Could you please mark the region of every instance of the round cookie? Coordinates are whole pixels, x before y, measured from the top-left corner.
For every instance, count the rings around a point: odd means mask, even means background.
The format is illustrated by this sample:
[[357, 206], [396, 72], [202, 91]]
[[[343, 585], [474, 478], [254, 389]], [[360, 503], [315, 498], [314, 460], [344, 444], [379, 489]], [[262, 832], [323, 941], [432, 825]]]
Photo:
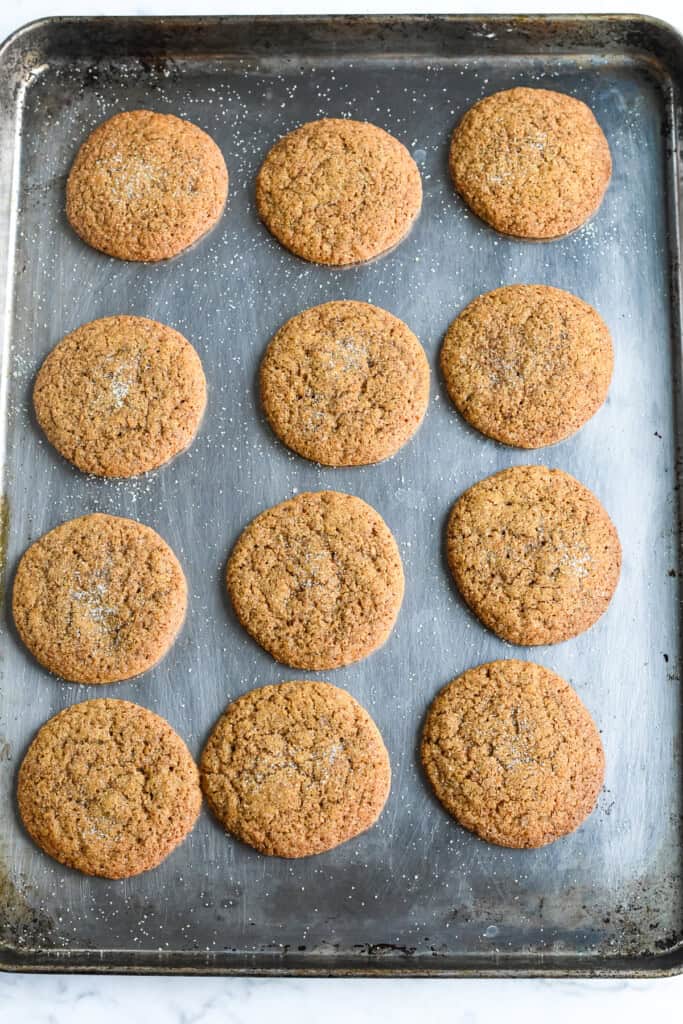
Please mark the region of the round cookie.
[[617, 585], [621, 566], [621, 548], [615, 527], [595, 495], [567, 473], [542, 466], [520, 466], [502, 471], [474, 485], [454, 504], [447, 527], [447, 557], [453, 576], [465, 601], [482, 622], [504, 640], [521, 645], [539, 645], [561, 642], [588, 630], [606, 610]]
[[289, 320], [272, 338], [260, 367], [261, 402], [273, 430], [288, 447], [306, 458], [331, 466], [351, 466], [375, 463], [396, 453], [415, 433], [424, 417], [429, 399], [429, 365], [422, 346], [406, 324], [388, 312], [367, 303], [355, 301], [334, 301], [308, 309]]
[[505, 847], [532, 848], [543, 846], [577, 829], [593, 809], [604, 780], [604, 754], [597, 727], [575, 691], [564, 679], [539, 665], [515, 660], [500, 660], [471, 669], [442, 689], [431, 705], [424, 725], [421, 752], [423, 766], [438, 798], [450, 815], [483, 839]]
[[142, 316], [111, 316], [85, 324], [63, 338], [43, 362], [32, 393], [37, 419], [51, 444], [81, 471], [107, 477], [129, 477], [157, 468], [188, 447], [197, 432], [206, 404], [206, 382], [199, 357], [189, 342], [174, 329]]
[[43, 851], [63, 864], [89, 875], [113, 879], [128, 878], [159, 865], [193, 828], [202, 804], [198, 770], [184, 742], [163, 718], [129, 701], [98, 698], [68, 707], [44, 724], [33, 740], [19, 769], [17, 795], [20, 814], [28, 833]]
[[280, 139], [267, 155], [257, 176], [256, 199], [259, 215], [266, 226], [282, 245], [301, 258], [318, 263], [339, 266], [367, 261], [390, 250], [405, 237], [419, 213], [422, 200], [422, 186], [418, 168], [406, 148], [386, 131], [370, 123], [344, 119], [323, 119], [307, 123]]
[[205, 747], [200, 764], [202, 788], [211, 809], [226, 830], [266, 855], [294, 858], [325, 852], [369, 829], [376, 821], [388, 797], [391, 777], [389, 757], [377, 727], [365, 709], [345, 691], [323, 682], [293, 681], [255, 689], [230, 704], [215, 727]]
[[519, 87], [489, 95], [469, 109], [454, 131], [450, 151], [449, 166], [455, 187], [474, 212], [499, 232], [517, 237], [544, 240], [566, 235], [584, 223], [600, 206], [611, 177], [612, 164], [608, 143], [590, 108], [584, 103], [566, 94], [544, 89]]
[[441, 367], [450, 397], [463, 417], [478, 430], [500, 442], [525, 448], [536, 448], [559, 442], [579, 429], [604, 404], [613, 370], [613, 350], [609, 330], [594, 308], [566, 291], [542, 285], [514, 285], [497, 289], [475, 299], [448, 327], [441, 353]]
[[404, 591], [403, 569], [397, 545], [385, 522], [375, 510], [359, 498], [334, 491], [300, 494], [260, 514], [245, 528], [234, 547], [227, 566], [227, 587], [238, 619], [255, 640], [278, 661], [296, 668], [315, 670], [340, 667], [362, 659], [380, 647], [390, 635], [401, 605]]
[[66, 213], [71, 226], [84, 242], [109, 255], [125, 260], [155, 262], [176, 256], [208, 232], [220, 219], [227, 199], [228, 174], [221, 151], [212, 139], [195, 125], [172, 115], [145, 110], [135, 110], [117, 114], [99, 125], [80, 147], [69, 174], [66, 189]]
[[84, 683], [110, 683], [134, 677], [154, 666], [169, 650], [183, 622], [187, 601], [187, 586], [181, 566], [168, 545], [153, 529], [132, 520], [99, 513], [72, 519], [45, 534], [27, 549], [20, 561], [13, 586], [13, 616], [20, 637], [41, 665], [68, 681]]

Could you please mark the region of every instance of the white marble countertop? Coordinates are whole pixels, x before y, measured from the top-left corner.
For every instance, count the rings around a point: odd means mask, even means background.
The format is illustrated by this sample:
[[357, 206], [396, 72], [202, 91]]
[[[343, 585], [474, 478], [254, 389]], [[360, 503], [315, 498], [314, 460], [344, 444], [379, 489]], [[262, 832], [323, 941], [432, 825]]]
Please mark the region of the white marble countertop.
[[[147, 1022], [158, 1024], [253, 1024], [275, 1018], [281, 1024], [324, 1021], [328, 1024], [370, 1021], [384, 1016], [396, 1024], [411, 1024], [418, 1019], [448, 1020], [454, 1024], [478, 1024], [502, 1016], [508, 1024], [526, 1024], [551, 1018], [554, 1024], [574, 1023], [578, 1013], [586, 1024], [608, 1019], [631, 1023], [645, 1018], [673, 1020], [683, 1004], [683, 977], [655, 981], [425, 980], [250, 979], [12, 975], [0, 973], [0, 1021], [5, 1024], [112, 1024]], [[184, 0], [68, 0], [21, 0], [16, 4], [5, 3], [0, 11], [0, 40], [24, 23], [40, 17], [59, 14], [246, 14], [245, 0], [204, 0], [199, 6]], [[337, 0], [255, 0], [247, 6], [249, 13], [349, 13], [454, 12], [459, 7], [450, 0], [395, 0], [346, 2]], [[683, 31], [683, 8], [672, 0], [656, 0], [648, 4], [559, 3], [555, 0], [505, 2], [466, 3], [461, 10], [473, 13], [550, 13], [579, 8], [583, 13], [634, 12], [660, 17]]]

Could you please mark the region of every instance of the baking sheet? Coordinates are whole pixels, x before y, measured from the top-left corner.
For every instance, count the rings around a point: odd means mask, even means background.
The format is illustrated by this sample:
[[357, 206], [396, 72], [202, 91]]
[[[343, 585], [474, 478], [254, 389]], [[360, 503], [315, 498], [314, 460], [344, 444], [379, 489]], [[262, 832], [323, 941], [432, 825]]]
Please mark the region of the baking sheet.
[[[621, 974], [673, 972], [683, 965], [682, 809], [678, 488], [680, 310], [678, 292], [677, 143], [682, 57], [678, 38], [665, 27], [641, 18], [400, 18], [312, 19], [50, 19], [20, 31], [0, 54], [0, 260], [3, 340], [2, 443], [7, 592], [19, 557], [29, 543], [62, 520], [94, 510], [130, 516], [155, 527], [178, 554], [192, 595], [186, 627], [163, 664], [136, 681], [101, 688], [62, 683], [39, 668], [18, 642], [5, 604], [0, 631], [0, 963], [6, 968], [224, 973], [413, 974]], [[347, 688], [375, 716], [391, 754], [394, 787], [378, 826], [360, 838], [319, 857], [298, 861], [267, 859], [224, 835], [205, 809], [192, 836], [155, 871], [120, 883], [86, 878], [41, 855], [21, 829], [13, 798], [17, 767], [36, 728], [65, 705], [104, 694], [139, 702], [167, 717], [197, 755], [225, 703], [257, 685], [316, 676]], [[569, 678], [600, 725], [607, 756], [606, 784], [595, 813], [578, 833], [539, 851], [511, 851], [487, 845], [462, 830], [433, 799], [419, 767], [415, 748], [423, 715], [436, 690], [467, 667], [506, 655], [534, 659]], [[224, 562], [240, 530], [259, 511], [299, 491], [323, 487], [356, 493], [379, 510], [398, 539], [408, 582], [397, 627], [385, 648], [359, 664], [324, 675], [281, 668], [239, 628], [223, 590]], [[443, 557], [443, 530], [451, 503], [466, 487], [501, 468], [541, 462], [571, 472], [598, 494], [617, 525], [625, 552], [621, 583], [607, 615], [589, 632], [560, 646], [512, 649], [479, 625], [456, 594]], [[307, 306], [337, 298], [368, 299], [404, 319], [425, 345], [433, 370], [431, 406], [418, 436], [393, 459], [375, 468], [323, 469], [290, 454], [270, 432], [259, 409], [256, 384], [258, 362], [271, 335], [284, 320]], [[576, 437], [550, 449], [529, 453], [503, 447], [478, 435], [453, 411], [437, 372], [438, 349], [447, 323], [477, 294], [514, 281], [566, 287], [597, 307], [613, 331], [616, 365], [608, 403]], [[209, 410], [194, 446], [169, 466], [140, 479], [120, 483], [86, 478], [63, 461], [42, 438], [30, 410], [32, 380], [44, 356], [66, 332], [91, 319], [117, 313], [149, 315], [181, 330], [199, 350], [209, 381]], [[614, 178], [598, 216], [571, 237], [545, 245], [499, 236], [477, 220], [454, 194], [447, 175], [447, 147], [454, 122], [481, 95], [519, 84], [557, 87], [588, 102], [606, 131], [614, 158]], [[88, 249], [69, 229], [63, 213], [64, 180], [80, 142], [105, 116], [137, 106], [172, 112], [204, 127], [223, 149], [231, 176], [229, 207], [218, 228], [192, 251], [164, 265], [123, 264]], [[296, 124], [321, 116], [352, 116], [382, 125], [405, 143], [422, 169], [423, 213], [408, 239], [386, 258], [340, 271], [306, 264], [283, 250], [257, 221], [253, 200], [254, 174], [273, 141]]]

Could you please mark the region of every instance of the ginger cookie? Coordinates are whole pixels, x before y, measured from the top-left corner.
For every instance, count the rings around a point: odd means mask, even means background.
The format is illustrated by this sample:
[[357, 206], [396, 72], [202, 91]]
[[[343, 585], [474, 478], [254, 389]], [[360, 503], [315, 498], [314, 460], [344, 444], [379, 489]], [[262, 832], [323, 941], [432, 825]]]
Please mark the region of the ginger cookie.
[[238, 619], [255, 640], [278, 661], [296, 668], [315, 670], [340, 667], [362, 659], [380, 647], [390, 635], [401, 605], [404, 591], [403, 569], [397, 545], [387, 525], [373, 508], [357, 497], [333, 491], [300, 494], [260, 514], [242, 532], [227, 563], [227, 587]]
[[68, 521], [45, 534], [27, 549], [20, 561], [13, 586], [13, 616], [20, 637], [42, 666], [66, 680], [83, 683], [109, 683], [128, 679], [151, 669], [170, 648], [183, 622], [187, 601], [187, 587], [183, 572], [172, 550], [154, 530], [136, 521], [103, 514], [90, 514]]
[[44, 852], [62, 864], [88, 874], [116, 880], [133, 876], [157, 866], [181, 843], [193, 827], [202, 805], [198, 770], [184, 742], [163, 718], [136, 704], [124, 700], [95, 699], [67, 707], [40, 728], [19, 769], [17, 795], [20, 815], [30, 836]]
[[621, 549], [616, 529], [597, 497], [569, 474], [541, 466], [523, 466], [507, 469], [472, 486], [454, 505], [447, 527], [447, 557], [453, 575], [464, 600], [483, 623], [505, 641], [522, 645], [554, 644], [574, 637], [591, 627], [607, 609], [620, 577]]
[[84, 472], [109, 477], [129, 477], [157, 468], [188, 447], [197, 432], [206, 404], [206, 383], [200, 359], [191, 344], [177, 331], [153, 320], [136, 316], [112, 316], [87, 323], [66, 336], [48, 355], [37, 376], [33, 396], [37, 419], [48, 439], [63, 456]]
[[399, 141], [381, 128], [366, 122], [331, 118], [307, 123], [282, 138], [268, 153], [257, 177], [256, 199], [259, 215], [271, 233], [289, 250], [301, 258], [318, 263], [339, 266], [367, 261], [390, 250], [405, 237], [419, 213], [422, 200], [422, 189], [419, 171], [408, 151]]
[[272, 338], [261, 365], [260, 382], [262, 404], [273, 430], [288, 447], [306, 458], [331, 466], [354, 466], [378, 462], [396, 453], [415, 433], [424, 417], [429, 399], [429, 365], [422, 346], [406, 324], [388, 312], [367, 303], [355, 301], [334, 301], [308, 309], [289, 320]]
[[499, 232], [517, 237], [544, 240], [566, 235], [580, 226], [595, 213], [601, 203], [611, 178], [612, 164], [609, 146], [603, 132], [589, 107], [583, 102], [563, 93], [544, 89], [519, 87], [489, 95], [478, 102], [465, 114], [453, 133], [449, 163], [455, 187], [474, 212]]
[[537, 664], [515, 660], [499, 660], [467, 671], [440, 691], [429, 709], [422, 737], [422, 763], [439, 801], [459, 823], [485, 840], [505, 847], [532, 848], [543, 846], [576, 830], [593, 810], [604, 780], [604, 755], [600, 736], [591, 716], [572, 687], [558, 675]]
[[555, 443], [576, 432], [604, 403], [612, 376], [613, 352], [609, 329], [594, 309], [580, 299], [561, 289], [538, 285], [514, 285], [497, 289], [475, 299], [448, 327], [441, 354], [441, 367], [450, 397], [463, 417], [479, 431], [500, 442], [525, 448], [536, 448]]
[[389, 758], [377, 726], [364, 708], [346, 692], [324, 682], [293, 681], [252, 690], [229, 705], [215, 727], [203, 751], [200, 766], [202, 787], [210, 808], [226, 830], [266, 855], [295, 858], [318, 854], [331, 849], [369, 829], [379, 817], [389, 793], [391, 774]]
[[80, 147], [68, 177], [66, 189], [66, 213], [71, 226], [85, 243], [109, 255], [124, 260], [155, 262], [176, 256], [208, 232], [221, 218], [228, 194], [228, 173], [221, 151], [209, 135], [193, 124], [172, 115], [145, 110], [135, 110], [117, 114], [99, 125]]

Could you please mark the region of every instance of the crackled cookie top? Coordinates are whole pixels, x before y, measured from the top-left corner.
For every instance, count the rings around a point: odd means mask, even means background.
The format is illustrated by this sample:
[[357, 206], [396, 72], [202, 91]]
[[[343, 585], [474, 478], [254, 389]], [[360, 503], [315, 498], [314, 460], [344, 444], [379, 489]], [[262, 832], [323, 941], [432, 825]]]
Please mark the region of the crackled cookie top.
[[200, 765], [202, 786], [212, 811], [228, 831], [265, 854], [283, 857], [301, 857], [327, 851], [367, 830], [376, 821], [386, 801], [390, 786], [390, 762], [380, 734], [370, 715], [347, 692], [323, 682], [294, 681], [253, 690], [230, 704], [214, 729], [203, 752]]
[[227, 198], [228, 174], [221, 151], [209, 135], [193, 124], [172, 115], [145, 110], [135, 110], [117, 114], [100, 124], [80, 147], [68, 177], [66, 192], [66, 213], [72, 227], [86, 243], [107, 254], [124, 260], [157, 261], [173, 257], [191, 245], [212, 228], [220, 218]]
[[290, 251], [307, 260], [323, 264], [344, 265], [366, 261], [391, 249], [408, 233], [421, 208], [422, 189], [419, 171], [408, 151], [397, 139], [373, 124], [345, 119], [322, 119], [307, 123], [282, 138], [269, 152], [258, 174], [256, 196], [259, 215], [272, 234]]
[[314, 670], [340, 667], [364, 658], [383, 644], [391, 632], [403, 599], [404, 581], [402, 566], [396, 542], [380, 515], [358, 497], [331, 491], [301, 494], [260, 514], [240, 535], [227, 566], [227, 585], [237, 617], [253, 638], [277, 660], [293, 667]]
[[429, 397], [429, 364], [418, 340], [405, 323], [389, 313], [367, 303], [355, 301], [335, 301], [308, 309], [289, 320], [271, 340], [261, 365], [260, 385], [263, 407], [275, 433], [297, 454], [330, 466], [347, 466], [374, 463], [393, 455], [415, 433], [425, 413]]
[[432, 702], [424, 727], [421, 752], [424, 769], [441, 804], [465, 827], [490, 842], [509, 847], [527, 848], [543, 846], [577, 829], [594, 808], [604, 777], [604, 754], [597, 727], [575, 691], [564, 679], [539, 665], [515, 660], [500, 660], [471, 669], [447, 685]]
[[45, 852], [63, 864], [88, 874], [113, 879], [130, 877], [154, 867], [164, 860], [192, 829], [202, 804], [197, 767], [183, 741], [163, 718], [127, 700], [96, 699], [70, 706], [51, 719], [38, 731], [22, 763], [18, 777], [17, 796], [20, 814], [30, 836]]
[[188, 447], [196, 433], [206, 405], [206, 383], [200, 359], [188, 341], [174, 329], [144, 317], [113, 316], [87, 323], [66, 336], [48, 355], [37, 376], [33, 397], [37, 420], [54, 447], [82, 471], [108, 477], [129, 477], [157, 468]]
[[183, 621], [188, 597], [184, 574], [172, 550], [153, 529], [132, 520], [97, 513], [73, 519], [45, 534], [27, 549], [20, 561], [13, 587], [13, 615], [20, 637], [42, 666], [67, 680], [84, 683], [107, 683], [127, 679], [142, 673], [158, 662], [171, 646]]
[[523, 238], [550, 239], [565, 235], [583, 224], [599, 207], [610, 180], [612, 165], [608, 143], [590, 108], [584, 103], [566, 94], [544, 89], [518, 87], [485, 97], [468, 110], [454, 131], [450, 151], [450, 170], [456, 188], [475, 213], [500, 232]]
[[593, 625], [606, 609], [617, 585], [621, 566], [621, 550], [617, 532], [603, 506], [590, 491], [567, 473], [540, 466], [525, 466], [508, 469], [473, 485], [454, 505], [447, 528], [447, 556], [453, 576], [464, 599], [481, 621], [503, 639], [523, 646], [556, 643], [578, 635]]
[[609, 330], [596, 311], [580, 299], [561, 289], [537, 285], [514, 285], [497, 289], [475, 299], [448, 327], [441, 354], [441, 367], [450, 396], [461, 414], [479, 431], [508, 445], [535, 448], [558, 442], [578, 430], [600, 408], [606, 397], [612, 375], [613, 353]]

